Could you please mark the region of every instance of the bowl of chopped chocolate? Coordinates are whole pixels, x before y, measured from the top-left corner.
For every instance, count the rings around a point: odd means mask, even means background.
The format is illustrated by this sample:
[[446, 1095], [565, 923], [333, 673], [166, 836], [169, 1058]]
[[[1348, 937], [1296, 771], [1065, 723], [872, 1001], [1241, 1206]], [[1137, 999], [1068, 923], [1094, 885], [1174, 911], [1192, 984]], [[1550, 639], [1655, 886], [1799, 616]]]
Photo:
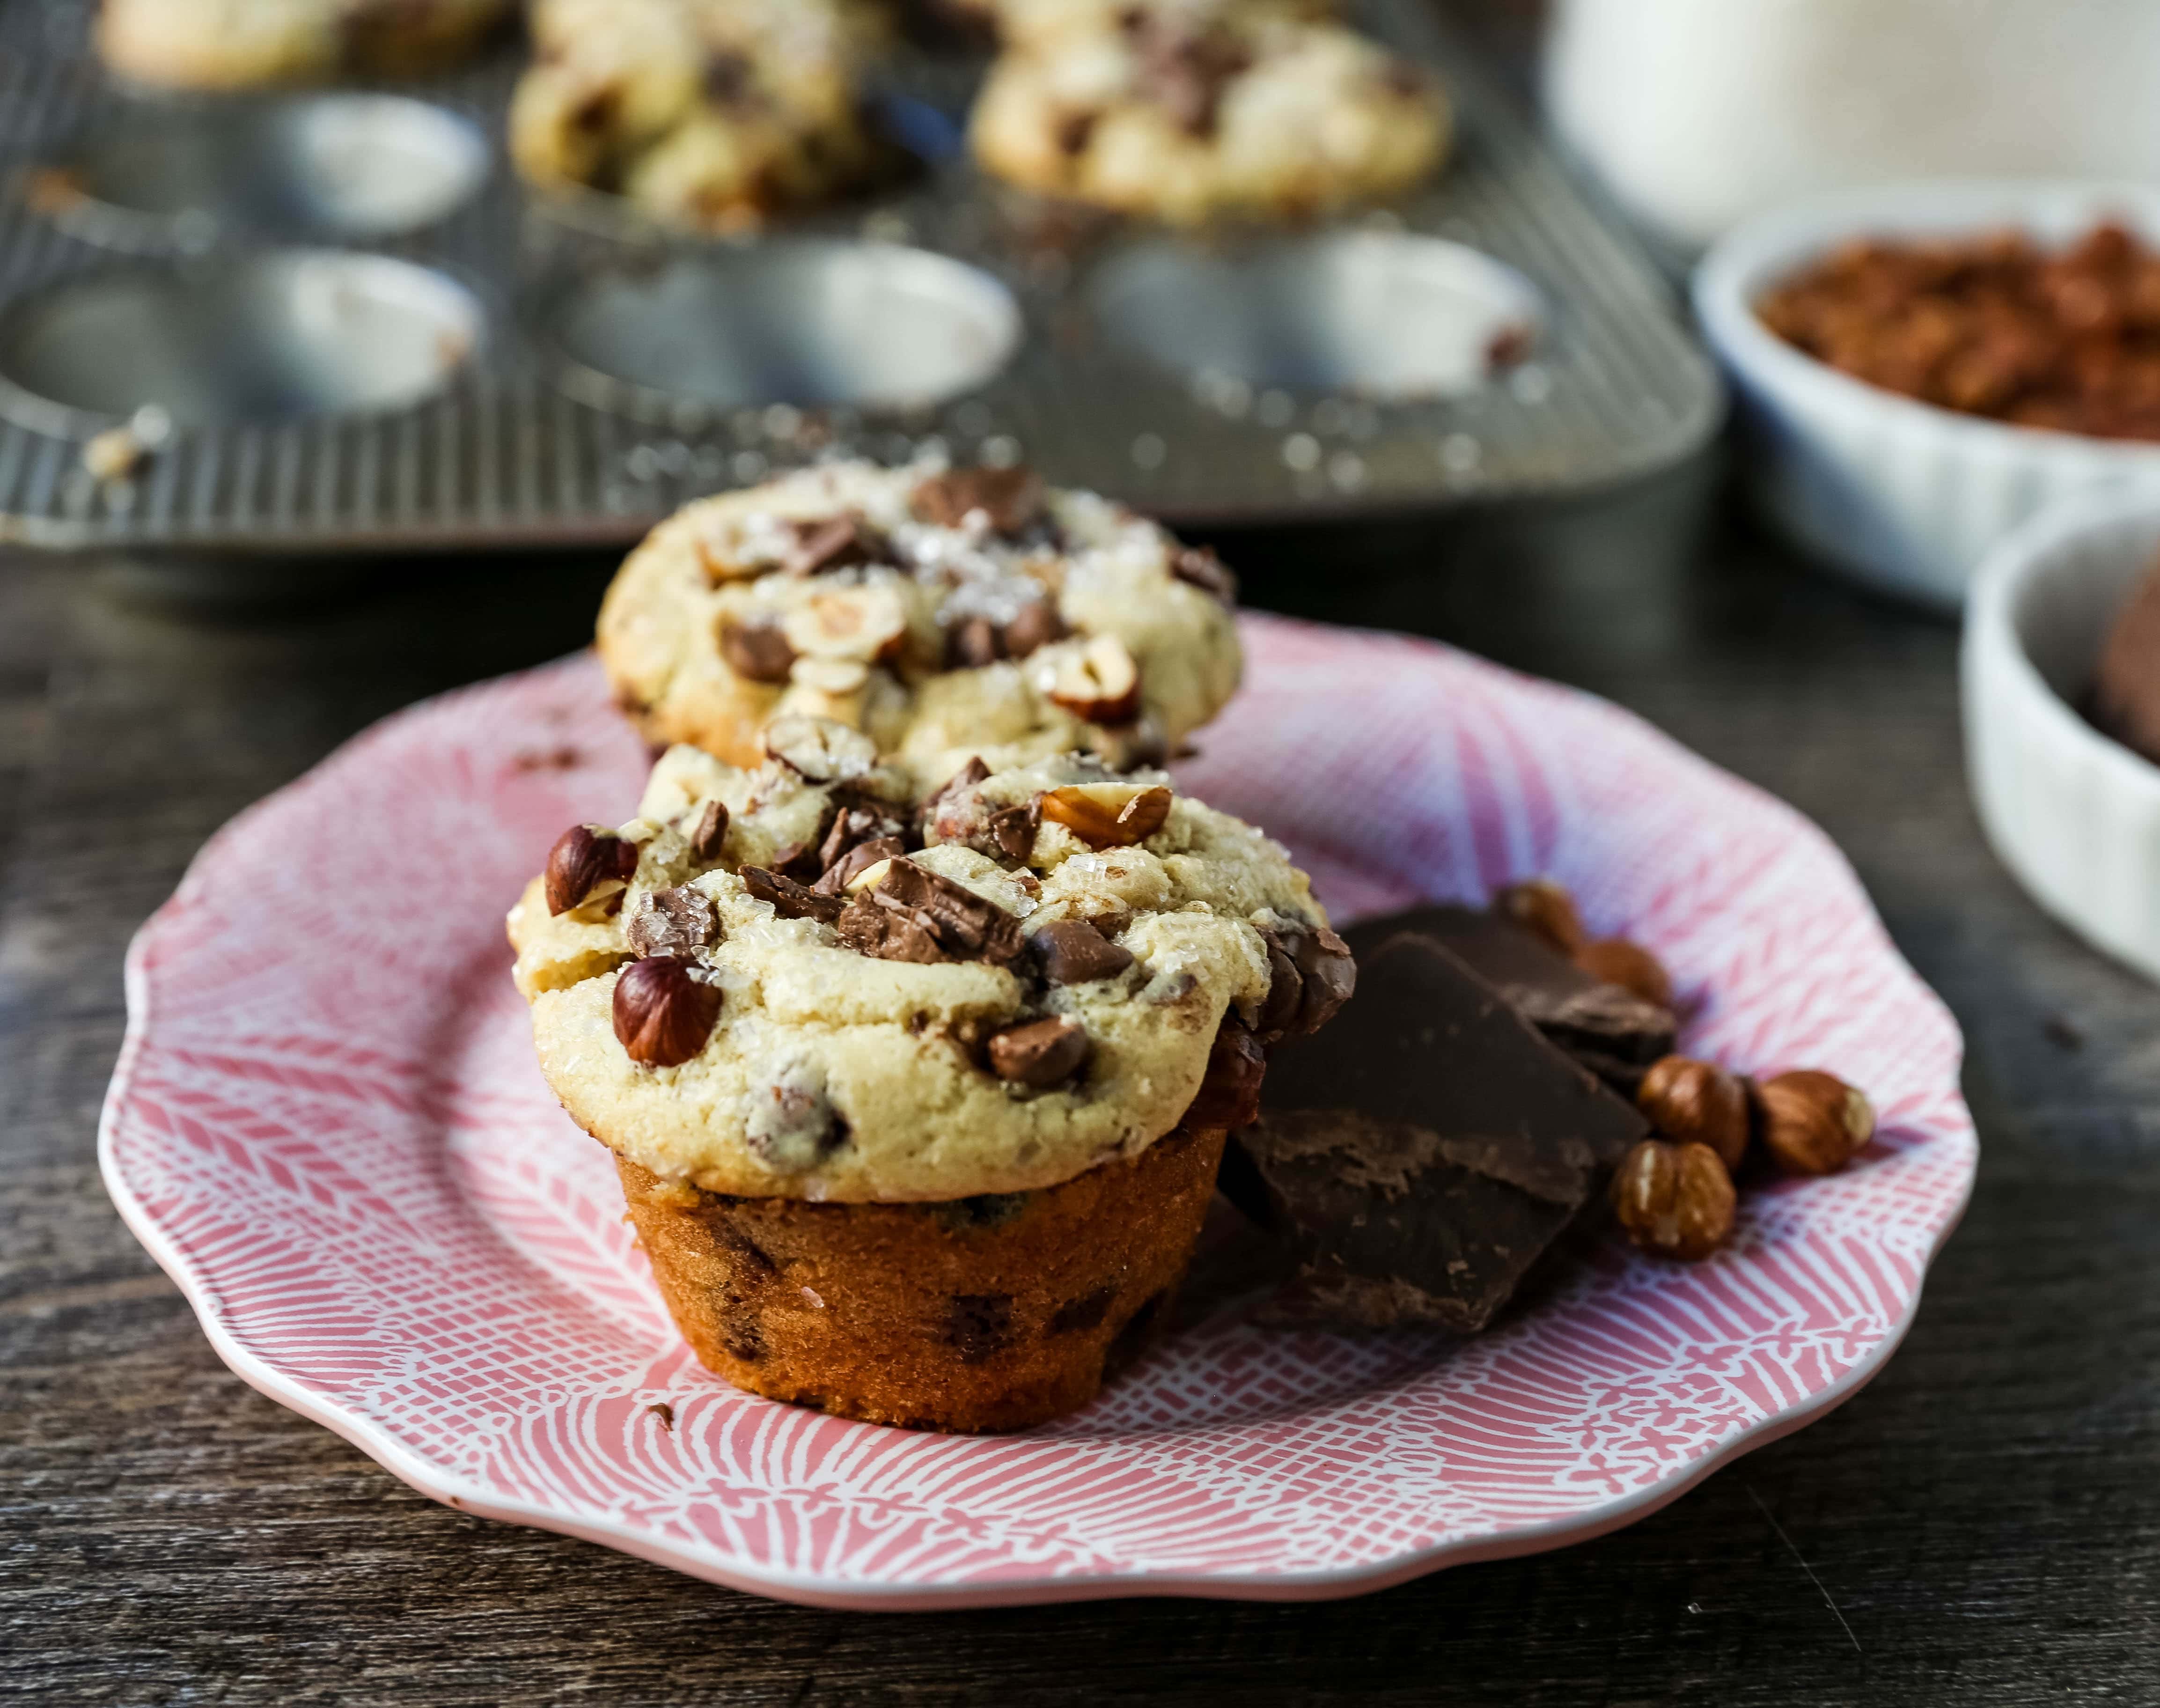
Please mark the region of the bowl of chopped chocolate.
[[1778, 526], [1833, 566], [1872, 587], [1948, 610], [1962, 605], [1979, 563], [2004, 535], [2058, 501], [2116, 491], [2160, 490], [2160, 192], [2135, 185], [2010, 180], [1942, 182], [1869, 189], [1808, 200], [1748, 221], [1716, 246], [1697, 269], [1693, 293], [1703, 330], [1735, 383], [1754, 496]]
[[2160, 979], [2160, 497], [2142, 496], [2068, 507], [2040, 518], [2002, 542], [1976, 579], [1965, 634], [1962, 673], [1969, 772], [1981, 819], [1997, 853], [2041, 905], [2083, 937], [2150, 977]]

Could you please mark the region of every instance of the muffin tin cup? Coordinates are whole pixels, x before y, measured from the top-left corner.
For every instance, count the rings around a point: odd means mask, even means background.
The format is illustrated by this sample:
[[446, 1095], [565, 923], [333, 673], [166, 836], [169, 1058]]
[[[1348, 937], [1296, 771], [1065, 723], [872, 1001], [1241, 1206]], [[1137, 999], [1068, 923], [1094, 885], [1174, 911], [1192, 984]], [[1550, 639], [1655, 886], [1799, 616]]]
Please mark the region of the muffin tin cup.
[[[1060, 483], [1097, 488], [1173, 520], [1231, 522], [1406, 512], [1464, 501], [1583, 492], [1684, 460], [1716, 432], [1722, 393], [1632, 239], [1582, 202], [1526, 127], [1416, 0], [1377, 0], [1360, 23], [1436, 70], [1458, 108], [1456, 158], [1405, 200], [1297, 229], [1176, 235], [984, 184], [960, 149], [971, 62], [905, 49], [879, 72], [873, 101], [922, 167], [875, 193], [730, 242], [665, 231], [614, 196], [531, 191], [492, 158], [521, 60], [516, 53], [413, 91], [178, 102], [127, 99], [77, 67], [0, 103], [0, 149], [28, 163], [16, 203], [0, 211], [0, 535], [48, 544], [325, 550], [632, 538], [690, 496], [834, 454], [1032, 463]], [[262, 278], [330, 242], [343, 246], [356, 279], [374, 262], [426, 273], [444, 328], [437, 356], [380, 330], [298, 350], [277, 312], [196, 338], [181, 308], [203, 266]], [[158, 352], [131, 392], [80, 336], [48, 349], [46, 331], [125, 298], [138, 321], [183, 332], [115, 341]], [[85, 467], [79, 442], [144, 403], [173, 422], [171, 438], [115, 472]], [[49, 53], [51, 33], [0, 13], [0, 52]], [[112, 252], [142, 257], [123, 287]]]

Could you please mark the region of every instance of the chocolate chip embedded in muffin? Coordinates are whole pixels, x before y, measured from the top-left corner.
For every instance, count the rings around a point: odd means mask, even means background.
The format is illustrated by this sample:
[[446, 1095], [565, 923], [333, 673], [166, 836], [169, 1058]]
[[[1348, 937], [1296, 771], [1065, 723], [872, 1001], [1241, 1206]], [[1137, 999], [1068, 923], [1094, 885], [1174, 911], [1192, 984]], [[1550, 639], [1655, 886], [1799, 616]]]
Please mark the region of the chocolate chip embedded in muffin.
[[739, 870], [745, 889], [752, 898], [769, 903], [782, 918], [813, 918], [830, 923], [837, 920], [844, 906], [842, 896], [819, 892], [797, 880], [768, 869], [745, 865]]
[[766, 683], [781, 683], [788, 681], [797, 655], [777, 623], [741, 621], [730, 616], [721, 619], [718, 631], [719, 653], [733, 672], [747, 680]]
[[715, 798], [707, 800], [698, 810], [698, 816], [687, 834], [693, 855], [701, 861], [712, 862], [721, 858], [730, 815], [727, 804]]
[[880, 958], [921, 962], [979, 959], [1002, 965], [1018, 958], [1022, 945], [1018, 921], [1012, 914], [957, 882], [903, 857], [893, 859], [883, 880], [851, 901], [838, 923], [842, 942], [862, 953]]
[[1173, 556], [1171, 567], [1174, 577], [1214, 596], [1226, 605], [1235, 605], [1238, 593], [1238, 584], [1233, 573], [1223, 563], [1211, 548], [1186, 548]]
[[1043, 514], [1043, 489], [1040, 479], [1027, 467], [998, 469], [979, 467], [945, 471], [922, 480], [910, 495], [910, 506], [918, 520], [948, 527], [962, 527], [972, 515], [981, 513], [994, 532], [1010, 537], [1020, 533]]
[[850, 513], [795, 524], [796, 544], [782, 560], [782, 568], [792, 576], [804, 577], [850, 566], [892, 561], [892, 548], [885, 537], [869, 527], [861, 517]]
[[1047, 1088], [1071, 1078], [1085, 1066], [1092, 1050], [1084, 1029], [1067, 1018], [1054, 1016], [1000, 1030], [988, 1039], [987, 1051], [991, 1071], [1000, 1079], [1039, 1089]]
[[1029, 938], [1029, 946], [1045, 979], [1052, 984], [1084, 984], [1114, 976], [1129, 968], [1135, 959], [1131, 952], [1109, 941], [1098, 927], [1087, 920], [1068, 919], [1055, 921], [1037, 929]]

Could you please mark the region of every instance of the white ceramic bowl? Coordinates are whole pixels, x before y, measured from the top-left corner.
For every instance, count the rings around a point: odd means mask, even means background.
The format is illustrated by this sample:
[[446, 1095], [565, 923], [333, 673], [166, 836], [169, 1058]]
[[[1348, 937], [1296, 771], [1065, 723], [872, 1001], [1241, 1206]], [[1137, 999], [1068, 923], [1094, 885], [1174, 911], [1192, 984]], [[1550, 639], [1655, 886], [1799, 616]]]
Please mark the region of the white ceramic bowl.
[[1998, 545], [1976, 579], [1965, 632], [1962, 683], [1969, 776], [1984, 828], [2001, 858], [2044, 908], [2090, 942], [2150, 977], [2160, 980], [2160, 768], [2097, 731], [2075, 709], [2088, 693], [2109, 624], [2137, 579], [2160, 559], [2160, 498], [2142, 496], [2069, 506], [2025, 526]]
[[1770, 516], [1804, 547], [1865, 584], [1950, 610], [1962, 603], [1974, 571], [1990, 548], [2022, 522], [2064, 500], [2133, 490], [2160, 493], [2160, 446], [2012, 426], [1939, 408], [1853, 379], [1786, 345], [1758, 319], [1752, 305], [1778, 278], [1849, 238], [1945, 236], [2015, 226], [2052, 247], [2070, 241], [2103, 218], [2120, 219], [2149, 243], [2160, 244], [2160, 189], [2131, 184], [2008, 180], [1931, 183], [1849, 191], [1808, 200], [1749, 220], [1716, 244], [1695, 272], [1693, 297], [1705, 335], [1734, 382], [1750, 485]]

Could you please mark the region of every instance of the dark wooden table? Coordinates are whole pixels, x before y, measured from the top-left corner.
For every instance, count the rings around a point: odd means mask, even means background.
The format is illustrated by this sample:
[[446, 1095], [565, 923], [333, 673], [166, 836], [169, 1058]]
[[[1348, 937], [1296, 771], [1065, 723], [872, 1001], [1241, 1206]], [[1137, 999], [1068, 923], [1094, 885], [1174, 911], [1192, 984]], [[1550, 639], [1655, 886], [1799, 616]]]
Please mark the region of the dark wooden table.
[[1690, 481], [1555, 517], [1233, 542], [1256, 604], [1423, 631], [1610, 695], [1815, 817], [1850, 854], [1904, 951], [1963, 1021], [1985, 1158], [1973, 1208], [1930, 1277], [1917, 1326], [1887, 1373], [1840, 1412], [1726, 1470], [1670, 1508], [1602, 1542], [1509, 1563], [1456, 1569], [1368, 1599], [1304, 1607], [1151, 1600], [923, 1617], [812, 1612], [727, 1592], [568, 1538], [478, 1521], [434, 1504], [226, 1372], [106, 1199], [93, 1160], [94, 1120], [122, 1029], [122, 949], [213, 828], [376, 717], [435, 690], [544, 659], [580, 644], [609, 565], [600, 559], [408, 562], [345, 602], [276, 614], [186, 615], [127, 602], [97, 565], [0, 555], [0, 1695], [68, 1703], [592, 1700], [909, 1704], [977, 1701], [1996, 1703], [2160, 1700], [2160, 996], [2043, 920], [1981, 845], [1961, 776], [1953, 630], [1819, 580], [1721, 507], [1695, 531]]

